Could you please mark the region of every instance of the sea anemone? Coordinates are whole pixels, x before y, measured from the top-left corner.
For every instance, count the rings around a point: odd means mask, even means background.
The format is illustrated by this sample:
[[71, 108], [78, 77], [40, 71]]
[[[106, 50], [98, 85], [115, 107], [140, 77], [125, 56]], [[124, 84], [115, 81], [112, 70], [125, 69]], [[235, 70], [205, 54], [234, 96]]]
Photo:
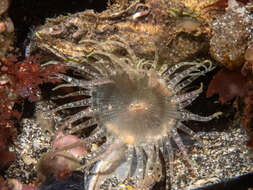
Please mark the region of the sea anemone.
[[[96, 174], [110, 174], [121, 175], [121, 179], [125, 179], [131, 177], [138, 177], [142, 182], [148, 176], [152, 175], [156, 166], [160, 163], [159, 154], [169, 158], [170, 168], [170, 175], [173, 175], [173, 159], [174, 155], [171, 141], [174, 141], [188, 162], [194, 167], [195, 163], [187, 155], [186, 149], [180, 136], [178, 130], [180, 130], [199, 140], [198, 135], [193, 131], [184, 125], [182, 121], [190, 120], [201, 121], [209, 121], [220, 115], [220, 111], [210, 116], [201, 116], [188, 112], [184, 108], [192, 103], [202, 91], [202, 85], [197, 89], [190, 92], [186, 90], [187, 86], [200, 76], [212, 70], [214, 67], [210, 61], [206, 60], [202, 62], [184, 62], [178, 63], [170, 67], [166, 64], [159, 67], [157, 53], [154, 61], [147, 60], [138, 58], [130, 47], [125, 42], [108, 40], [103, 42], [88, 40], [82, 42], [92, 46], [90, 54], [84, 59], [82, 63], [70, 62], [64, 64], [71, 67], [74, 71], [72, 75], [58, 74], [54, 76], [67, 82], [58, 86], [54, 90], [62, 88], [72, 88], [77, 90], [61, 97], [61, 98], [75, 97], [80, 99], [79, 100], [66, 103], [52, 110], [53, 113], [65, 110], [74, 110], [79, 109], [68, 116], [61, 125], [62, 129], [69, 129], [69, 133], [78, 133], [89, 127], [96, 127], [93, 133], [81, 142], [86, 145], [95, 142], [105, 137], [105, 142], [94, 151], [86, 155], [81, 161], [84, 166], [90, 166], [98, 161], [100, 163], [96, 169]], [[96, 178], [96, 184], [91, 184], [90, 189], [99, 189], [98, 181]], [[123, 174], [118, 169], [123, 168]], [[148, 186], [143, 182], [141, 186]]]

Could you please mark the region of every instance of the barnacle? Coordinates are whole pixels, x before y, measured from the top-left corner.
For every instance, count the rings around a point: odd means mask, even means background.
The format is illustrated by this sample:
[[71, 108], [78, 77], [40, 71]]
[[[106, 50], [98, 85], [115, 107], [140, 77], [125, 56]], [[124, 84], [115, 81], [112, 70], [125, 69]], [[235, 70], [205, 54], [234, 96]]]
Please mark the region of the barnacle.
[[[208, 72], [214, 68], [210, 61], [204, 61], [200, 63], [194, 62], [184, 62], [176, 64], [169, 68], [166, 64], [159, 67], [157, 54], [154, 61], [146, 60], [138, 58], [133, 51], [127, 44], [120, 41], [115, 41], [109, 40], [102, 42], [87, 40], [82, 42], [92, 45], [93, 49], [87, 57], [80, 63], [70, 62], [64, 63], [68, 66], [72, 67], [75, 73], [79, 73], [77, 77], [61, 74], [54, 76], [67, 82], [58, 86], [54, 90], [61, 88], [74, 88], [79, 90], [77, 90], [61, 97], [61, 98], [78, 97], [85, 97], [79, 100], [61, 105], [51, 111], [54, 113], [68, 109], [82, 108], [82, 109], [66, 118], [62, 126], [62, 130], [68, 129], [70, 133], [77, 133], [88, 127], [96, 126], [95, 131], [92, 135], [84, 139], [82, 143], [87, 144], [95, 142], [99, 139], [106, 137], [106, 141], [96, 150], [86, 155], [81, 162], [87, 167], [98, 161], [99, 163], [95, 169], [96, 174], [108, 175], [112, 174], [119, 175], [121, 180], [131, 177], [136, 177], [143, 181], [142, 186], [147, 187], [144, 179], [153, 174], [155, 169], [159, 164], [159, 155], [160, 153], [169, 158], [171, 176], [173, 171], [173, 151], [171, 141], [174, 141], [189, 163], [194, 167], [194, 161], [189, 159], [183, 142], [178, 132], [180, 130], [194, 137], [195, 139], [200, 140], [197, 134], [182, 123], [185, 120], [208, 121], [218, 116], [220, 112], [214, 114], [210, 116], [201, 116], [188, 112], [184, 108], [189, 105], [195, 100], [202, 91], [202, 83], [199, 89], [188, 92], [185, 89], [189, 84], [200, 76]], [[90, 189], [99, 189], [98, 175], [96, 176], [96, 184], [91, 183]]]

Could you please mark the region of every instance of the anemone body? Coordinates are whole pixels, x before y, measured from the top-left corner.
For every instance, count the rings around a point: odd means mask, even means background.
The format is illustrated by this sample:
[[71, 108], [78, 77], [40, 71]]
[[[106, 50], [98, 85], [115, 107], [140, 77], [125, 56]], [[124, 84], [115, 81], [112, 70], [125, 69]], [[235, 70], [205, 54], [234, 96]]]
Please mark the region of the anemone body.
[[[212, 65], [208, 60], [201, 63], [191, 62], [184, 62], [176, 64], [169, 68], [166, 64], [158, 68], [157, 61], [150, 61], [139, 59], [127, 44], [117, 41], [107, 41], [99, 43], [92, 41], [85, 42], [94, 45], [94, 51], [81, 63], [68, 62], [66, 65], [72, 67], [75, 72], [79, 73], [78, 78], [65, 75], [55, 76], [67, 82], [55, 88], [77, 87], [78, 90], [63, 97], [83, 96], [83, 99], [62, 105], [52, 111], [55, 112], [66, 109], [74, 109], [81, 106], [81, 111], [69, 116], [65, 121], [64, 126], [71, 126], [70, 133], [77, 133], [85, 128], [96, 126], [95, 132], [90, 136], [83, 140], [83, 143], [92, 143], [96, 141], [100, 138], [106, 137], [106, 141], [95, 151], [85, 156], [82, 161], [85, 166], [98, 162], [94, 170], [98, 173], [103, 173], [107, 176], [118, 175], [122, 179], [132, 177], [136, 177], [142, 179], [141, 187], [148, 187], [144, 179], [153, 174], [154, 174], [154, 168], [159, 165], [159, 153], [162, 153], [164, 157], [168, 157], [170, 165], [170, 170], [171, 176], [173, 171], [173, 152], [171, 141], [175, 142], [187, 161], [194, 166], [194, 161], [190, 160], [187, 155], [184, 145], [178, 133], [178, 129], [183, 131], [197, 139], [198, 136], [181, 122], [187, 120], [204, 121], [208, 121], [216, 117], [219, 113], [206, 117], [191, 113], [184, 109], [187, 106], [202, 92], [202, 84], [199, 89], [188, 92], [184, 90], [190, 83], [200, 76], [213, 69]], [[89, 189], [98, 189], [98, 177], [90, 183]], [[83, 122], [75, 123], [85, 118]], [[122, 51], [116, 51], [118, 47]]]

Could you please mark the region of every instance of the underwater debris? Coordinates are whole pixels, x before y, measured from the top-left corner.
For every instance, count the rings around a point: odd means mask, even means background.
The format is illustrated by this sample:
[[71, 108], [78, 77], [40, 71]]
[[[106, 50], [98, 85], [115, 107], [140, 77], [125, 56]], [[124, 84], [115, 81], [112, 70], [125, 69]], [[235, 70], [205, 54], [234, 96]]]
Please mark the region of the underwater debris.
[[[194, 170], [195, 162], [188, 157], [183, 143], [179, 135], [177, 130], [181, 130], [199, 141], [198, 135], [183, 124], [181, 121], [189, 120], [202, 121], [209, 121], [217, 117], [222, 113], [218, 112], [210, 116], [201, 116], [188, 112], [184, 108], [197, 98], [202, 91], [202, 85], [196, 90], [189, 92], [184, 91], [189, 84], [200, 76], [210, 71], [214, 68], [210, 61], [196, 62], [184, 62], [176, 64], [170, 68], [165, 64], [159, 69], [157, 63], [157, 58], [153, 61], [138, 58], [135, 53], [127, 44], [120, 41], [110, 41], [99, 42], [87, 40], [86, 43], [93, 44], [93, 51], [82, 63], [68, 62], [64, 65], [71, 67], [80, 78], [76, 78], [61, 74], [57, 74], [56, 78], [66, 81], [66, 83], [60, 85], [53, 89], [78, 87], [80, 89], [63, 96], [63, 98], [79, 96], [84, 98], [77, 101], [64, 104], [52, 110], [52, 113], [58, 112], [69, 109], [74, 111], [77, 107], [82, 109], [67, 116], [67, 119], [60, 123], [60, 129], [69, 133], [81, 133], [82, 130], [96, 125], [95, 133], [81, 141], [78, 145], [83, 144], [89, 144], [95, 142], [106, 136], [106, 141], [95, 151], [88, 154], [83, 158], [81, 163], [87, 168], [96, 163], [95, 172], [89, 183], [89, 189], [98, 189], [102, 182], [108, 177], [115, 175], [122, 180], [129, 178], [139, 178], [139, 183], [136, 188], [145, 189], [145, 186], [142, 187], [142, 182], [157, 169], [161, 167], [159, 155], [160, 151], [167, 158], [169, 158], [170, 166], [170, 175], [173, 175], [173, 152], [171, 140], [175, 142], [185, 158]], [[110, 51], [118, 48], [122, 54]], [[158, 182], [162, 176], [161, 174], [158, 179], [152, 179]]]

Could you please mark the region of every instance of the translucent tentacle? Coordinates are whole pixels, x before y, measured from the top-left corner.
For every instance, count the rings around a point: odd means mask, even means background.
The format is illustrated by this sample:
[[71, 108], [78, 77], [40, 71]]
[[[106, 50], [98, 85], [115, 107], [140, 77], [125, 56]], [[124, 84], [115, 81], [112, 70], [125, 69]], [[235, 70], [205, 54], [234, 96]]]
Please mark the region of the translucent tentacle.
[[170, 116], [175, 119], [181, 120], [182, 121], [186, 120], [203, 121], [209, 121], [215, 118], [216, 118], [222, 114], [222, 112], [217, 112], [209, 116], [199, 116], [199, 115], [187, 112], [173, 112], [175, 113], [170, 112]]
[[70, 97], [79, 96], [91, 96], [92, 94], [93, 93], [89, 90], [82, 90], [78, 91], [72, 92], [62, 96], [60, 95], [59, 95], [56, 97], [52, 99], [61, 99]]
[[[79, 73], [81, 71], [87, 74], [92, 76], [93, 78], [97, 78], [101, 77], [101, 75], [102, 73], [97, 70], [99, 72], [97, 73], [93, 71], [83, 64], [74, 62], [67, 62], [63, 64], [65, 64], [65, 65], [78, 69]], [[87, 62], [88, 64], [88, 61], [84, 61]]]
[[143, 156], [143, 180], [145, 178], [146, 174], [146, 170], [147, 162], [148, 158], [146, 153], [144, 149], [142, 147], [141, 149]]
[[127, 72], [132, 71], [133, 71], [133, 68], [129, 65], [124, 62], [119, 58], [116, 56], [115, 55], [100, 51], [94, 51], [93, 54], [98, 54], [106, 56], [110, 59], [112, 64], [110, 65], [114, 66], [115, 70], [117, 71], [121, 71], [123, 70]]
[[163, 136], [157, 140], [157, 145], [156, 145], [160, 150], [163, 155], [164, 153], [164, 145], [163, 141], [164, 143], [163, 138], [165, 138], [165, 136]]
[[54, 91], [61, 88], [70, 87], [80, 87], [79, 84], [75, 84], [67, 83], [66, 84], [62, 84], [57, 86], [52, 89]]
[[101, 167], [101, 170], [100, 168], [99, 174], [106, 175], [114, 174], [112, 173], [125, 161], [121, 158], [124, 157], [122, 153], [122, 151], [121, 153], [119, 149], [118, 151], [111, 152], [113, 153], [107, 156], [107, 157], [103, 159], [104, 165], [105, 166]]
[[174, 153], [173, 148], [171, 142], [171, 138], [169, 134], [167, 138], [165, 138], [165, 143], [164, 147], [165, 157], [168, 157], [169, 159], [169, 173], [170, 175], [168, 176], [173, 176], [174, 160]]
[[[189, 77], [192, 72], [194, 71], [198, 71], [198, 74], [197, 75], [199, 76], [203, 74], [202, 72], [197, 69], [201, 66], [201, 64], [199, 65], [195, 65], [177, 74], [175, 74], [177, 75], [173, 77], [175, 78], [170, 79], [167, 84], [168, 88], [172, 89], [176, 88], [174, 87], [180, 83], [178, 82], [180, 82], [187, 77]], [[174, 90], [173, 91], [175, 94]]]
[[174, 93], [178, 94], [176, 93], [178, 93], [183, 89], [190, 84], [199, 77], [201, 76], [199, 75], [195, 75], [197, 76], [192, 76], [187, 79], [184, 80], [179, 83], [174, 89]]
[[[106, 59], [105, 60], [103, 56], [102, 58], [100, 53], [95, 53], [95, 51], [93, 51], [89, 57], [93, 57], [91, 58], [96, 59], [96, 61], [92, 60], [92, 62], [90, 64], [93, 68], [97, 70], [102, 76], [107, 76], [113, 73], [112, 71], [115, 70], [115, 65], [113, 65], [111, 61]], [[99, 50], [98, 52], [100, 52]]]
[[98, 59], [99, 60], [94, 63], [92, 63], [93, 67], [100, 72], [102, 76], [107, 77], [113, 74], [114, 70], [114, 68], [103, 59], [98, 58]]
[[147, 156], [145, 152], [141, 147], [137, 147], [136, 154], [137, 152], [137, 176], [140, 176], [142, 180], [143, 178], [144, 180], [146, 168]]
[[188, 65], [195, 65], [199, 63], [193, 62], [180, 62], [182, 63], [178, 63], [174, 65], [168, 69], [165, 70], [162, 75], [163, 77], [170, 76], [172, 76], [170, 75], [176, 72], [176, 70], [177, 70], [181, 67]]
[[113, 142], [113, 138], [108, 138], [110, 139], [107, 139], [105, 143], [100, 146], [97, 150], [86, 155], [85, 156], [83, 159], [82, 157], [81, 164], [86, 166], [87, 167], [89, 166], [98, 160], [99, 160], [104, 156], [103, 154], [108, 148], [112, 143]]
[[156, 70], [158, 64], [159, 58], [159, 53], [157, 47], [155, 50], [155, 56], [152, 66], [153, 69]]
[[65, 122], [66, 126], [69, 125], [70, 125], [76, 121], [82, 118], [86, 117], [90, 117], [94, 116], [95, 111], [90, 108], [88, 108], [86, 109], [81, 111], [75, 114], [70, 116]]
[[90, 136], [84, 139], [83, 138], [83, 143], [87, 144], [85, 145], [89, 144], [88, 145], [95, 142], [99, 139], [100, 139], [105, 136], [106, 130], [103, 128], [98, 128], [96, 132]]
[[112, 54], [105, 52], [97, 50], [96, 50], [91, 54], [95, 55], [94, 54], [102, 55], [107, 57], [111, 60], [111, 64], [110, 65], [114, 67], [116, 69], [121, 69], [125, 66], [127, 65], [119, 59], [119, 58]]
[[136, 65], [137, 69], [142, 70], [147, 70], [147, 71], [151, 69], [155, 70], [157, 68], [159, 56], [158, 55], [158, 50], [156, 49], [155, 53], [155, 57], [153, 61], [149, 60], [145, 60], [143, 59], [138, 61], [138, 64]]
[[195, 168], [195, 161], [190, 159], [186, 151], [186, 149], [181, 139], [181, 138], [178, 133], [176, 129], [174, 128], [171, 129], [171, 130], [173, 139], [181, 152], [182, 152], [184, 156], [187, 161], [191, 166], [193, 168]]
[[89, 81], [81, 80], [75, 78], [62, 74], [58, 74], [54, 77], [61, 79], [62, 79], [62, 80], [74, 85], [75, 86], [83, 87], [87, 85], [88, 83], [89, 85]]
[[80, 107], [88, 106], [92, 104], [92, 99], [88, 98], [87, 99], [83, 99], [78, 101], [68, 103], [60, 106], [52, 110], [51, 112], [55, 112], [65, 109]]
[[90, 87], [97, 86], [110, 83], [113, 83], [113, 81], [107, 78], [98, 78], [100, 79], [95, 79], [90, 81], [86, 81], [86, 88]]
[[124, 58], [120, 58], [123, 62], [128, 63], [130, 64], [128, 65], [132, 65], [134, 68], [135, 65], [132, 61], [132, 59], [127, 57], [122, 57]]
[[140, 181], [140, 184], [136, 186], [138, 187], [135, 189], [142, 190], [152, 189], [155, 183], [159, 181], [160, 181], [161, 177], [163, 174], [163, 169], [160, 161], [159, 154], [160, 150], [159, 147], [156, 147], [155, 151], [153, 151], [154, 156], [156, 159], [156, 161], [151, 164], [153, 164], [153, 168], [148, 173], [142, 181]]
[[196, 134], [198, 133], [196, 133], [192, 130], [186, 126], [181, 122], [178, 122], [176, 126], [176, 128], [181, 130], [191, 136], [199, 142], [197, 143], [201, 143], [202, 141], [198, 135]]
[[158, 73], [160, 76], [164, 75], [164, 74], [168, 69], [169, 68], [168, 64], [163, 64], [160, 68], [158, 72]]
[[192, 98], [180, 103], [178, 106], [178, 110], [181, 110], [192, 103], [199, 95], [198, 93], [197, 95], [196, 95], [193, 97]]
[[[175, 86], [177, 86], [179, 82], [186, 78], [187, 77], [191, 76], [195, 77], [198, 76], [203, 75], [208, 72], [214, 69], [211, 62], [207, 60], [201, 63], [194, 63], [185, 62], [187, 63], [183, 64], [184, 65], [178, 64], [182, 66], [185, 65], [194, 65], [189, 68], [177, 74], [175, 77], [168, 81], [167, 86], [168, 84], [168, 88], [172, 89], [175, 94], [177, 92], [174, 90]], [[178, 69], [173, 69], [171, 70], [175, 72]], [[201, 71], [199, 68], [201, 68], [201, 67], [205, 69]], [[209, 66], [208, 67], [204, 64], [209, 64]], [[167, 75], [168, 78], [171, 75]]]
[[99, 123], [96, 122], [98, 122], [96, 118], [90, 118], [90, 119], [74, 127], [69, 130], [69, 133], [72, 134], [76, 133], [84, 129], [95, 125]]
[[127, 152], [127, 156], [126, 161], [127, 163], [126, 178], [132, 177], [134, 174], [136, 170], [137, 165], [137, 161], [135, 147], [130, 145], [129, 144]]
[[194, 97], [199, 95], [203, 90], [203, 85], [201, 82], [201, 85], [199, 89], [186, 93], [180, 95], [176, 95], [172, 97], [171, 102], [174, 104], [178, 104], [185, 101], [193, 98]]
[[157, 159], [156, 148], [154, 145], [150, 145], [152, 146], [147, 147], [147, 151], [146, 151], [147, 153], [149, 158], [147, 162], [147, 166], [146, 168], [149, 176], [150, 173], [149, 172], [153, 173], [152, 172], [154, 168], [154, 164], [155, 165]]
[[124, 178], [125, 177], [121, 175], [125, 172], [124, 155], [125, 148], [124, 147], [123, 148], [121, 143], [112, 144], [108, 147], [109, 151], [106, 150], [103, 154], [103, 156], [99, 156], [100, 158], [92, 168], [90, 172], [90, 177], [88, 181], [86, 182], [85, 189], [94, 190], [100, 190], [102, 185], [106, 179], [114, 177], [116, 177], [120, 180]]
[[137, 65], [137, 69], [142, 70], [150, 70], [148, 69], [152, 68], [153, 63], [149, 60], [140, 60]]
[[131, 65], [134, 66], [134, 65], [137, 61], [137, 58], [134, 52], [130, 47], [130, 46], [127, 45], [127, 43], [124, 43], [117, 41], [108, 40], [104, 43], [109, 43], [114, 44], [125, 49], [128, 53], [129, 54], [131, 59], [132, 59], [132, 61]]
[[[67, 82], [72, 85], [68, 86], [69, 87], [73, 87], [77, 86], [81, 88], [87, 88], [100, 85], [109, 83], [113, 83], [112, 82], [110, 79], [106, 78], [101, 78], [88, 81], [82, 80], [77, 79], [66, 75], [61, 74], [57, 74], [56, 77], [61, 79]], [[58, 89], [60, 85], [58, 86], [53, 90]], [[65, 87], [64, 85], [63, 87]]]

